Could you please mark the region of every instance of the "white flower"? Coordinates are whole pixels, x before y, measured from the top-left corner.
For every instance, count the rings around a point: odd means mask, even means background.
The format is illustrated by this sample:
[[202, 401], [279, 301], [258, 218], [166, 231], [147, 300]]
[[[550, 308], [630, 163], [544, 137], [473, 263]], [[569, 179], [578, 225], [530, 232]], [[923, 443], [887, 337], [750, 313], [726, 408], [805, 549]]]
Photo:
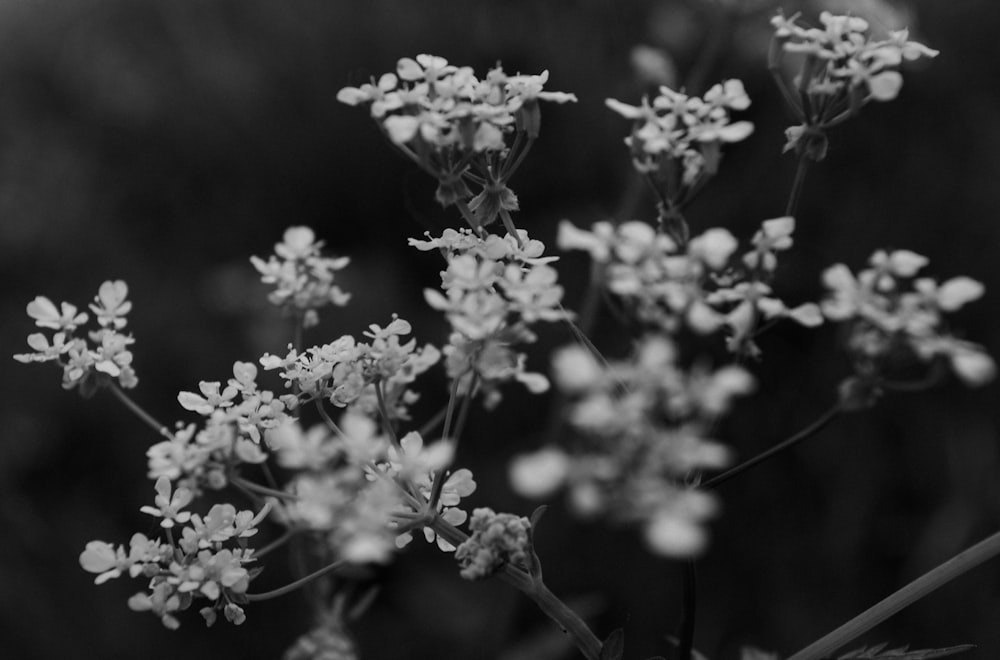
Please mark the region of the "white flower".
[[517, 456], [511, 461], [508, 471], [509, 480], [515, 492], [525, 497], [534, 498], [544, 498], [552, 494], [562, 486], [569, 474], [570, 466], [570, 458], [560, 449], [548, 447], [529, 454], [522, 454]]

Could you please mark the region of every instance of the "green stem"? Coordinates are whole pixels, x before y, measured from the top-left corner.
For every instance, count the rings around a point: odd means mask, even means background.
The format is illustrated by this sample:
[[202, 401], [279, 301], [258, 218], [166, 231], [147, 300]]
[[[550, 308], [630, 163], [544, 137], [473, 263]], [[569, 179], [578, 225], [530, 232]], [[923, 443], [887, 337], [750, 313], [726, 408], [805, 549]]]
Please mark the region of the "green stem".
[[341, 567], [346, 562], [339, 560], [287, 585], [274, 590], [258, 594], [246, 594], [247, 600], [251, 602], [263, 601], [279, 597], [287, 594], [300, 588]]
[[710, 490], [733, 478], [755, 466], [792, 447], [822, 430], [827, 425], [843, 411], [843, 402], [839, 401], [811, 424], [786, 440], [732, 468], [703, 482], [699, 487], [703, 490]]
[[158, 433], [169, 440], [173, 440], [173, 435], [168, 428], [159, 422], [136, 403], [115, 383], [110, 383], [110, 391], [133, 413]]
[[1000, 531], [960, 553], [917, 579], [812, 644], [791, 656], [788, 660], [818, 660], [826, 657], [838, 649], [899, 611], [975, 567], [1000, 554]]

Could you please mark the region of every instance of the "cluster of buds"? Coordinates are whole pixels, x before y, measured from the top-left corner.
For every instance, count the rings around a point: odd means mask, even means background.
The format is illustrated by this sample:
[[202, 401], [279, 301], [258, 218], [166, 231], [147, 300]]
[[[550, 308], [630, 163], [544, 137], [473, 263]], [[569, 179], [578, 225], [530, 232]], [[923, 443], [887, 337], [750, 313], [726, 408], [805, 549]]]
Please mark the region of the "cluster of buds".
[[458, 547], [455, 557], [461, 567], [460, 573], [463, 578], [470, 580], [480, 580], [491, 576], [505, 564], [510, 564], [527, 569], [531, 563], [531, 522], [526, 518], [507, 513], [498, 514], [489, 508], [476, 508], [469, 522], [470, 537]]
[[[859, 17], [821, 12], [822, 28], [805, 27], [799, 24], [797, 14], [788, 19], [780, 13], [770, 20], [775, 31], [769, 56], [769, 67], [788, 104], [801, 124], [787, 129], [785, 151], [792, 150], [817, 162], [825, 157], [827, 146], [825, 131], [858, 113], [863, 105], [871, 101], [888, 101], [896, 98], [902, 85], [902, 76], [897, 70], [903, 61], [912, 61], [924, 57], [935, 57], [939, 52], [909, 39], [908, 30], [890, 31], [886, 39], [876, 39], [871, 36], [868, 22]], [[801, 55], [802, 61], [798, 73], [789, 86], [783, 71], [787, 54]]]
[[955, 277], [940, 284], [930, 277], [917, 277], [918, 272], [929, 263], [925, 257], [906, 250], [878, 251], [869, 258], [868, 267], [855, 275], [844, 264], [837, 264], [824, 271], [823, 282], [830, 292], [822, 304], [822, 312], [827, 319], [848, 324], [847, 346], [860, 376], [880, 376], [891, 373], [915, 358], [926, 364], [942, 358], [963, 382], [974, 387], [991, 381], [997, 371], [994, 362], [981, 346], [957, 338], [947, 330], [943, 314], [957, 310], [982, 296], [984, 289], [982, 284], [967, 277]]
[[155, 506], [143, 506], [141, 511], [161, 519], [161, 527], [167, 531], [167, 541], [147, 538], [144, 534], [134, 534], [127, 548], [102, 541], [91, 541], [79, 558], [82, 569], [97, 574], [95, 581], [98, 585], [126, 573], [133, 578], [142, 577], [149, 579], [148, 591], [137, 593], [128, 600], [129, 607], [136, 611], [149, 611], [156, 615], [167, 628], [175, 629], [181, 625], [175, 614], [187, 609], [197, 600], [206, 599], [209, 603], [199, 611], [209, 625], [215, 622], [218, 610], [222, 610], [226, 619], [238, 625], [247, 619], [241, 605], [248, 602], [246, 592], [250, 582], [260, 570], [246, 568], [254, 561], [253, 549], [247, 547], [247, 540], [257, 533], [257, 526], [269, 512], [270, 506], [266, 505], [256, 514], [251, 510], [237, 511], [231, 504], [217, 504], [203, 517], [184, 510], [193, 498], [193, 493], [182, 487], [174, 490], [166, 476], [157, 480]]
[[312, 327], [318, 323], [318, 309], [328, 305], [345, 306], [351, 296], [341, 290], [334, 282], [336, 272], [344, 268], [350, 262], [348, 257], [333, 258], [322, 255], [323, 241], [315, 241], [315, 235], [312, 229], [302, 226], [288, 228], [284, 233], [283, 240], [275, 245], [275, 253], [265, 261], [259, 257], [251, 257], [251, 262], [260, 274], [263, 282], [275, 287], [268, 295], [269, 301], [301, 320], [303, 327]]
[[814, 303], [789, 307], [774, 295], [769, 283], [777, 267], [777, 253], [791, 248], [794, 219], [788, 216], [764, 221], [751, 241], [752, 247], [737, 260], [738, 241], [726, 229], [712, 228], [691, 239], [682, 247], [673, 238], [644, 222], [632, 221], [615, 226], [608, 222], [596, 222], [591, 231], [580, 230], [568, 222], [560, 224], [558, 243], [561, 249], [584, 250], [604, 268], [605, 287], [625, 302], [641, 322], [674, 336], [682, 327], [704, 336], [724, 329], [728, 336], [727, 345], [732, 352], [758, 352], [752, 340], [759, 320], [790, 319], [806, 326], [814, 326], [823, 321]]
[[557, 271], [549, 264], [558, 257], [545, 257], [543, 244], [519, 229], [517, 237], [490, 235], [483, 238], [467, 230], [457, 231], [448, 229], [440, 237], [422, 241], [410, 238], [410, 244], [423, 252], [439, 248], [447, 262], [447, 269], [441, 273], [443, 293], [431, 289], [425, 290], [425, 297], [430, 306], [446, 315], [453, 329], [448, 345], [443, 349], [449, 378], [458, 381], [458, 391], [465, 394], [476, 382], [483, 389], [487, 406], [494, 406], [501, 400], [497, 387], [502, 381], [517, 380], [533, 392], [544, 392], [548, 387], [548, 381], [542, 374], [525, 372], [526, 355], [513, 349], [513, 344], [533, 342], [536, 337], [527, 326], [537, 321], [559, 321], [568, 318], [561, 304], [563, 289], [557, 282]]
[[634, 122], [632, 133], [624, 140], [630, 150], [634, 167], [653, 181], [667, 210], [684, 206], [709, 178], [717, 172], [721, 156], [721, 144], [741, 141], [753, 133], [753, 124], [747, 121], [730, 122], [730, 111], [746, 110], [751, 103], [740, 81], [733, 79], [714, 86], [702, 97], [692, 97], [664, 86], [659, 87], [659, 94], [651, 100], [644, 97], [639, 106], [631, 106], [614, 99], [606, 99], [609, 108]]
[[[562, 103], [577, 100], [572, 94], [542, 90], [549, 77], [547, 70], [539, 75], [508, 75], [499, 64], [482, 79], [477, 78], [471, 67], [459, 67], [438, 56], [423, 54], [414, 58], [400, 58], [395, 73], [387, 73], [366, 85], [342, 88], [336, 98], [349, 105], [368, 104], [372, 116], [393, 144], [438, 181], [437, 200], [444, 206], [456, 205], [471, 228], [479, 231], [499, 217], [512, 235], [516, 235], [510, 212], [518, 210], [517, 198], [507, 184], [540, 132], [540, 100]], [[469, 184], [481, 189], [475, 195]]]
[[14, 359], [22, 363], [39, 362], [55, 362], [63, 368], [62, 386], [66, 389], [78, 388], [83, 397], [91, 396], [101, 387], [116, 382], [123, 388], [133, 388], [139, 383], [132, 365], [133, 356], [129, 348], [134, 342], [132, 336], [122, 332], [128, 323], [126, 317], [133, 304], [127, 300], [128, 287], [124, 281], [104, 281], [90, 307], [99, 325], [84, 336], [79, 335], [80, 328], [89, 321], [89, 315], [68, 302], [63, 302], [58, 307], [48, 298], [39, 295], [27, 305], [27, 312], [39, 328], [54, 331], [51, 338], [40, 332], [30, 334], [26, 340], [34, 352], [14, 355]]
[[675, 344], [659, 334], [643, 338], [631, 359], [603, 365], [590, 353], [577, 345], [563, 349], [554, 358], [556, 384], [573, 399], [568, 408], [568, 421], [578, 434], [570, 451], [550, 447], [518, 458], [512, 465], [511, 476], [515, 489], [527, 496], [544, 496], [565, 485], [569, 492], [571, 505], [577, 513], [587, 516], [605, 515], [617, 520], [642, 524], [651, 549], [667, 556], [690, 556], [704, 549], [707, 537], [702, 525], [716, 510], [715, 498], [685, 484], [700, 471], [726, 467], [731, 453], [723, 446], [709, 439], [709, 430], [718, 418], [729, 410], [733, 398], [750, 392], [755, 385], [749, 373], [736, 365], [714, 370], [698, 365], [686, 372], [678, 363]]

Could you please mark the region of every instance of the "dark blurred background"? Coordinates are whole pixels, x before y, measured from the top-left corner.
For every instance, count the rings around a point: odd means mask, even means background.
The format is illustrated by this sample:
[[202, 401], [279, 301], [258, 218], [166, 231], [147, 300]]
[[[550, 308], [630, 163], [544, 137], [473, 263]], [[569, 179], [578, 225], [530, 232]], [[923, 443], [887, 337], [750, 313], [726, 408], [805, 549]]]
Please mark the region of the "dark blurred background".
[[[769, 16], [778, 4], [814, 21], [820, 9], [865, 13], [888, 28], [901, 18], [916, 39], [942, 51], [937, 60], [907, 71], [902, 95], [833, 131], [829, 158], [807, 178], [794, 252], [786, 259], [778, 288], [793, 302], [817, 298], [820, 270], [839, 260], [855, 268], [877, 247], [904, 247], [929, 256], [934, 276], [968, 275], [986, 283], [987, 295], [955, 319], [967, 337], [1000, 356], [1000, 82], [1000, 5], [988, 0], [894, 2], [607, 0], [339, 0], [37, 0], [0, 3], [0, 263], [3, 347], [8, 355], [26, 350], [26, 303], [37, 295], [84, 304], [104, 279], [124, 278], [131, 286], [139, 401], [162, 420], [185, 419], [175, 393], [229, 375], [232, 361], [280, 350], [288, 340], [287, 323], [267, 307], [247, 257], [267, 254], [288, 224], [310, 224], [334, 251], [354, 259], [342, 278], [355, 299], [306, 338], [319, 343], [398, 313], [412, 321], [419, 341], [444, 341], [444, 322], [423, 308], [421, 289], [438, 283], [439, 260], [406, 248], [406, 238], [460, 223], [432, 201], [433, 185], [382, 141], [364, 111], [337, 104], [336, 90], [390, 70], [398, 57], [430, 51], [482, 72], [500, 59], [508, 71], [551, 72], [550, 88], [577, 93], [579, 104], [544, 107], [542, 138], [513, 183], [523, 203], [518, 223], [549, 243], [562, 217], [584, 226], [620, 211], [650, 219], [651, 200], [627, 197], [635, 187], [622, 139], [629, 127], [602, 104], [610, 96], [634, 103], [644, 89], [630, 65], [631, 48], [642, 43], [670, 53], [678, 82], [696, 93], [724, 77], [742, 77], [754, 104], [744, 115], [757, 125], [753, 138], [728, 150], [721, 173], [689, 210], [694, 229], [723, 225], [746, 240], [763, 219], [782, 214], [795, 163], [780, 153], [788, 118], [764, 68]], [[790, 654], [1000, 525], [998, 384], [971, 392], [951, 380], [931, 392], [888, 396], [872, 411], [845, 417], [795, 451], [720, 489], [725, 505], [708, 554], [699, 562], [697, 647], [711, 659], [735, 659], [743, 643]], [[277, 657], [310, 623], [298, 594], [249, 608], [247, 625], [206, 628], [193, 610], [176, 633], [124, 604], [140, 586], [123, 578], [96, 588], [76, 559], [89, 539], [123, 542], [134, 532], [156, 529], [137, 509], [152, 498], [143, 453], [156, 437], [104, 392], [88, 402], [60, 389], [58, 371], [8, 360], [0, 388], [0, 653], [5, 658], [146, 658]], [[447, 556], [416, 546], [383, 572], [384, 586], [370, 613], [355, 629], [364, 658], [575, 658], [530, 603], [504, 585], [463, 583]], [[574, 522], [556, 499], [537, 538], [550, 586], [588, 616], [600, 634], [625, 627], [628, 659], [668, 653], [680, 615], [682, 564], [650, 557], [633, 531]], [[836, 384], [848, 372], [833, 331], [780, 326], [763, 339], [762, 391], [740, 403], [721, 435], [748, 457], [809, 423], [833, 402]], [[993, 561], [906, 610], [858, 641], [929, 646], [976, 643], [972, 658], [1000, 658], [1000, 563]], [[505, 483], [505, 462], [518, 451], [536, 447], [549, 421], [548, 401], [511, 395], [497, 413], [474, 412], [458, 458], [475, 470], [480, 487], [471, 504], [528, 514], [535, 504], [513, 497]], [[586, 261], [571, 254], [562, 261], [569, 308], [580, 302]], [[564, 327], [543, 328], [531, 364], [541, 370], [550, 347], [572, 340]], [[289, 579], [279, 560], [260, 579], [269, 588]], [[613, 325], [601, 321], [594, 340], [612, 350]], [[435, 410], [446, 395], [432, 386], [423, 410]]]

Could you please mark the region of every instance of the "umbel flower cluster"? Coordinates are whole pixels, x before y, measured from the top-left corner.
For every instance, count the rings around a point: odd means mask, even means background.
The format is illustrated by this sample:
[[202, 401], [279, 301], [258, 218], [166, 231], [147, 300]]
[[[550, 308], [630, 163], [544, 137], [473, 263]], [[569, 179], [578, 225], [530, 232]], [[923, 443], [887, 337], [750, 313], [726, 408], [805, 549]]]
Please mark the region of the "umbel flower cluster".
[[78, 388], [81, 394], [88, 397], [104, 384], [115, 381], [123, 388], [134, 388], [139, 382], [131, 365], [133, 356], [129, 348], [134, 342], [132, 336], [122, 332], [127, 325], [126, 315], [131, 311], [132, 303], [127, 300], [128, 288], [124, 281], [104, 281], [89, 308], [96, 318], [98, 327], [81, 336], [80, 328], [89, 321], [89, 315], [71, 303], [63, 302], [57, 307], [48, 297], [38, 296], [27, 307], [27, 314], [34, 319], [37, 327], [55, 332], [49, 337], [41, 331], [28, 336], [28, 343], [34, 352], [14, 355], [15, 359], [23, 363], [38, 362], [55, 362], [63, 368], [63, 388], [68, 389]]
[[[825, 157], [827, 146], [825, 131], [858, 113], [863, 105], [871, 101], [889, 101], [896, 98], [902, 86], [902, 76], [898, 69], [903, 62], [936, 57], [938, 52], [910, 39], [908, 30], [890, 31], [885, 39], [873, 39], [868, 21], [860, 17], [822, 12], [820, 16], [821, 28], [801, 26], [797, 15], [787, 18], [779, 12], [771, 21], [775, 31], [770, 56], [770, 67], [789, 105], [802, 124], [787, 129], [785, 151], [794, 150], [818, 162]], [[783, 75], [787, 55], [801, 58], [800, 68], [789, 86]]]
[[616, 226], [606, 221], [595, 223], [590, 231], [580, 230], [567, 221], [560, 224], [558, 239], [559, 248], [586, 251], [603, 269], [603, 282], [609, 292], [620, 298], [631, 314], [648, 326], [672, 336], [685, 328], [699, 335], [709, 335], [722, 330], [726, 331], [728, 348], [733, 352], [758, 353], [752, 338], [759, 318], [769, 322], [786, 317], [810, 328], [823, 322], [818, 306], [809, 302], [790, 308], [773, 294], [770, 283], [777, 267], [777, 254], [792, 247], [795, 222], [791, 216], [766, 220], [753, 237], [750, 249], [735, 259], [739, 245], [737, 239], [725, 228], [711, 228], [682, 245], [665, 233], [642, 221], [627, 221]]
[[[443, 259], [440, 287], [425, 289], [424, 301], [449, 322], [448, 336], [418, 346], [411, 323], [395, 314], [384, 325], [306, 345], [303, 332], [317, 326], [319, 312], [349, 302], [338, 278], [349, 259], [329, 256], [311, 228], [291, 226], [268, 258], [251, 258], [275, 305], [295, 321], [288, 346], [233, 365], [232, 375], [178, 394], [179, 406], [200, 419], [165, 428], [125, 394], [136, 385], [125, 318], [131, 308], [124, 281], [104, 282], [91, 306], [98, 328], [81, 333], [89, 315], [39, 295], [26, 308], [40, 331], [27, 337], [32, 352], [14, 356], [20, 362], [52, 362], [62, 369], [64, 387], [88, 396], [106, 387], [162, 437], [145, 452], [156, 498], [140, 511], [159, 520], [160, 537], [134, 534], [127, 545], [92, 540], [79, 558], [98, 584], [127, 574], [146, 583], [128, 606], [155, 614], [168, 629], [180, 626], [180, 613], [198, 604], [205, 621], [245, 622], [245, 606], [322, 580], [312, 600], [314, 625], [284, 657], [356, 657], [346, 613], [365, 609], [357, 579], [340, 568], [388, 562], [418, 534], [454, 557], [460, 576], [474, 581], [498, 575], [529, 597], [573, 639], [587, 660], [622, 659], [620, 634], [603, 642], [545, 586], [533, 539], [541, 508], [530, 518], [485, 507], [464, 509], [477, 488], [475, 474], [455, 464], [472, 404], [495, 409], [511, 384], [541, 395], [551, 386], [545, 374], [530, 370], [523, 346], [536, 341], [536, 322], [567, 325], [577, 341], [555, 352], [551, 365], [566, 428], [511, 461], [509, 476], [517, 493], [543, 499], [565, 489], [574, 514], [637, 527], [651, 552], [669, 558], [693, 558], [707, 548], [709, 522], [722, 508], [712, 486], [770, 456], [767, 452], [732, 468], [736, 452], [720, 441], [720, 419], [757, 385], [743, 358], [762, 356], [755, 340], [771, 323], [787, 318], [807, 327], [841, 322], [853, 371], [844, 383], [864, 383], [857, 391], [926, 384], [927, 378], [911, 379], [914, 365], [937, 376], [945, 365], [968, 385], [983, 385], [997, 369], [983, 348], [951, 333], [944, 316], [981, 297], [984, 286], [965, 276], [941, 282], [919, 275], [928, 259], [906, 250], [877, 251], [857, 275], [840, 263], [823, 271], [824, 299], [788, 304], [779, 296], [780, 255], [794, 247], [795, 202], [784, 215], [765, 220], [745, 245], [722, 226], [691, 233], [682, 209], [719, 168], [721, 145], [749, 138], [753, 125], [729, 116], [750, 106], [741, 81], [727, 79], [698, 98], [665, 87], [636, 106], [608, 99], [607, 107], [635, 123], [626, 143], [635, 166], [660, 196], [655, 220], [602, 221], [585, 230], [563, 221], [556, 241], [561, 249], [586, 251], [595, 265], [593, 287], [636, 333], [619, 355], [605, 357], [564, 305], [555, 256], [511, 220], [518, 200], [507, 184], [540, 133], [539, 101], [575, 102], [573, 94], [543, 90], [549, 75], [509, 75], [499, 65], [480, 78], [467, 68], [427, 54], [399, 60], [395, 72], [337, 94], [347, 105], [365, 105], [388, 141], [438, 181], [437, 200], [459, 212], [466, 226], [408, 242]], [[800, 162], [791, 201], [797, 200], [806, 160], [823, 158], [826, 128], [847, 118], [869, 99], [888, 100], [899, 92], [899, 63], [936, 53], [910, 40], [904, 30], [874, 42], [860, 18], [822, 15], [823, 29], [806, 28], [778, 14], [771, 66], [802, 125], [788, 134]], [[262, 559], [286, 545], [317, 562], [298, 571], [295, 582], [271, 591], [256, 591]], [[416, 420], [424, 377], [437, 369], [447, 385], [448, 403], [428, 420]], [[778, 70], [787, 53], [806, 58], [792, 92]], [[774, 449], [788, 448], [832, 419], [830, 415]], [[722, 336], [727, 347], [708, 356], [693, 351]], [[835, 414], [859, 408], [842, 387]], [[268, 376], [285, 387], [279, 393], [261, 385]], [[224, 500], [230, 493], [251, 503], [241, 508]], [[499, 217], [506, 233], [490, 233]]]
[[526, 356], [512, 348], [516, 344], [533, 342], [537, 338], [528, 326], [537, 321], [558, 321], [569, 319], [561, 304], [563, 289], [557, 282], [557, 272], [550, 264], [558, 258], [543, 256], [544, 244], [528, 237], [527, 231], [519, 230], [517, 237], [492, 235], [482, 238], [467, 230], [456, 231], [448, 229], [438, 238], [425, 241], [410, 238], [410, 245], [422, 251], [439, 249], [447, 261], [447, 269], [441, 273], [443, 293], [433, 289], [425, 289], [425, 298], [431, 307], [444, 313], [453, 330], [444, 352], [448, 376], [455, 381], [458, 392], [467, 393], [474, 383], [484, 389], [487, 408], [499, 403], [500, 395], [497, 384], [515, 379], [534, 393], [544, 392], [550, 386], [544, 375], [525, 371]]
[[869, 267], [855, 275], [843, 264], [834, 265], [823, 273], [823, 282], [830, 292], [822, 304], [823, 315], [832, 320], [848, 324], [847, 346], [860, 374], [890, 375], [914, 359], [926, 363], [940, 360], [947, 364], [962, 381], [973, 386], [985, 384], [995, 377], [996, 365], [981, 346], [955, 337], [946, 327], [942, 314], [955, 311], [984, 295], [984, 285], [967, 277], [956, 277], [940, 283], [929, 277], [916, 277], [928, 263], [927, 258], [907, 250], [888, 252], [879, 250], [869, 258]]
[[661, 85], [658, 94], [651, 101], [644, 96], [639, 106], [633, 106], [614, 99], [607, 99], [606, 104], [613, 111], [634, 122], [633, 130], [624, 142], [629, 148], [635, 169], [657, 183], [658, 192], [669, 207], [683, 207], [703, 184], [719, 170], [722, 144], [742, 141], [753, 133], [753, 124], [747, 121], [730, 122], [730, 112], [748, 109], [750, 101], [741, 81], [733, 79], [713, 86], [700, 99]]
[[339, 91], [337, 98], [348, 105], [368, 104], [372, 117], [392, 143], [438, 182], [436, 198], [444, 206], [456, 205], [469, 227], [478, 231], [499, 217], [510, 235], [517, 236], [510, 213], [519, 209], [517, 197], [507, 184], [539, 135], [541, 120], [539, 101], [564, 103], [577, 100], [573, 94], [543, 90], [548, 78], [547, 70], [538, 75], [508, 75], [499, 64], [480, 80], [470, 67], [455, 66], [443, 58], [422, 53], [414, 58], [403, 58], [398, 61], [395, 73], [387, 73], [359, 87], [347, 87]]
[[526, 496], [544, 496], [565, 484], [574, 510], [585, 516], [607, 515], [620, 521], [641, 523], [650, 546], [661, 555], [689, 557], [703, 550], [707, 541], [704, 524], [717, 508], [715, 498], [684, 482], [702, 471], [726, 467], [732, 455], [727, 448], [709, 438], [711, 425], [730, 408], [733, 398], [751, 392], [755, 382], [747, 371], [733, 364], [714, 371], [702, 364], [685, 371], [678, 363], [677, 346], [663, 335], [644, 336], [630, 359], [602, 365], [590, 352], [578, 346], [563, 349], [554, 357], [555, 382], [572, 398], [567, 413], [569, 423], [577, 432], [571, 455], [558, 448], [545, 448], [535, 454], [520, 456], [511, 466], [513, 486]]

